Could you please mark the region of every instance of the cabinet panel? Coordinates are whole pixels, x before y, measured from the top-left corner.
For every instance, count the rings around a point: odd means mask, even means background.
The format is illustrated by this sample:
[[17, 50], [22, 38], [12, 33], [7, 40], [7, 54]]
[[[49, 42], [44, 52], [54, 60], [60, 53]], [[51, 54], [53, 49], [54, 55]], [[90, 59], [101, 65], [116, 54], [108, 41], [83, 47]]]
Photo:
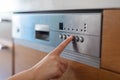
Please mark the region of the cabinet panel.
[[25, 47], [15, 44], [15, 50], [14, 48], [15, 52], [15, 73], [17, 73], [26, 69], [30, 68], [42, 59], [46, 54], [47, 53], [44, 53], [40, 54], [42, 53], [38, 51], [30, 48]]
[[[15, 73], [17, 73], [24, 70], [29, 68], [36, 64], [38, 62], [46, 55], [47, 55], [46, 53], [35, 50], [31, 48], [26, 47], [16, 44], [15, 45]], [[68, 69], [65, 73], [61, 79], [58, 80], [81, 80], [79, 79], [83, 80], [87, 80], [91, 79], [94, 80], [98, 80], [98, 75], [96, 76], [93, 75], [99, 74], [96, 68], [89, 67], [85, 65], [83, 65], [77, 62], [66, 60], [69, 64], [70, 65]]]
[[101, 67], [106, 69], [120, 73], [120, 10], [104, 10], [103, 15], [103, 31], [102, 35], [103, 33], [102, 40], [102, 48], [101, 63]]
[[12, 19], [12, 13], [0, 13], [0, 38], [6, 39], [7, 40], [11, 40], [12, 39], [12, 35], [11, 30], [12, 32], [11, 28], [12, 30], [11, 25], [12, 27], [12, 22], [11, 17]]
[[[14, 54], [12, 53], [12, 47], [13, 47], [13, 44], [10, 41], [6, 41], [4, 40], [4, 42], [3, 42], [3, 40], [0, 39], [0, 45], [2, 43], [4, 43], [8, 48], [5, 48], [5, 49], [0, 49], [0, 80], [7, 80], [7, 78], [12, 75], [12, 55]], [[6, 44], [6, 43], [8, 43]], [[2, 42], [1, 42], [2, 41]], [[4, 42], [5, 42], [5, 43]]]
[[10, 18], [11, 16], [10, 15], [2, 14], [0, 12], [0, 80], [7, 80], [8, 77], [12, 75], [12, 69], [13, 71], [12, 62], [13, 58], [12, 60], [13, 50], [13, 44], [11, 34], [11, 25], [12, 27]]
[[99, 80], [120, 80], [120, 74], [114, 73], [113, 72], [102, 69], [98, 70], [100, 71], [99, 74]]
[[[69, 64], [69, 66], [67, 70], [60, 79], [57, 80], [120, 80], [120, 75], [115, 73], [112, 73], [112, 72], [101, 69], [96, 68], [92, 67], [82, 64], [81, 64], [77, 62], [65, 59]], [[46, 55], [47, 55], [46, 53], [32, 49], [32, 48], [25, 47], [17, 44], [15, 44], [15, 73], [17, 73], [24, 70], [29, 68], [36, 64], [38, 62]]]

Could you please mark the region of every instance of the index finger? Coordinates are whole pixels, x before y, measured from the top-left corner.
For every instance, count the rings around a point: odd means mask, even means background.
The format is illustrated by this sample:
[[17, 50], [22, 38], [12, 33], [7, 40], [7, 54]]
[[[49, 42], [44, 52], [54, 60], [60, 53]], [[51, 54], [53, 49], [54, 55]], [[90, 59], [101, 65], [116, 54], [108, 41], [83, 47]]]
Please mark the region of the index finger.
[[56, 55], [58, 55], [59, 56], [66, 46], [73, 40], [73, 36], [68, 37], [66, 40], [65, 40], [52, 51], [51, 54]]

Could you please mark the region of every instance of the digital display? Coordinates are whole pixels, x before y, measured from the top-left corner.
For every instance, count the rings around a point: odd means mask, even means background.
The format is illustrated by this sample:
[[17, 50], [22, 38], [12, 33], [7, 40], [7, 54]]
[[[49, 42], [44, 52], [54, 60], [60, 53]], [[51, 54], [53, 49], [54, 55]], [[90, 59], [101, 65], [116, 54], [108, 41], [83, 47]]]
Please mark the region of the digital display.
[[59, 23], [59, 30], [63, 30], [63, 23], [61, 23], [63, 22]]

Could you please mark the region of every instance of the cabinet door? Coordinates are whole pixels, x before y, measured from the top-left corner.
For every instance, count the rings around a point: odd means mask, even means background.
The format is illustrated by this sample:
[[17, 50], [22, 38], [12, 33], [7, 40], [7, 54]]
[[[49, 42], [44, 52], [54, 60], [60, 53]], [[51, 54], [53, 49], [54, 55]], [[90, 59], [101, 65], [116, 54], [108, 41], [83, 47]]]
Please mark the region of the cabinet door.
[[[79, 63], [74, 61], [68, 60], [66, 58], [67, 63], [68, 61], [69, 66], [67, 70], [60, 79], [56, 79], [59, 80], [120, 80], [120, 75], [109, 71], [103, 69], [99, 69], [92, 67], [82, 64]], [[15, 73], [17, 73], [21, 71], [25, 70], [33, 66], [38, 62], [46, 55], [47, 55], [46, 53], [32, 49], [33, 48], [25, 47], [23, 46], [18, 43], [15, 43]]]
[[101, 63], [101, 67], [106, 69], [109, 70], [120, 73], [120, 10], [104, 10], [103, 15], [103, 31], [102, 35], [103, 33], [102, 40], [102, 48]]
[[[0, 80], [7, 80], [8, 77], [12, 75], [12, 43], [8, 41], [5, 41], [5, 40], [4, 41], [0, 39], [0, 46], [1, 46], [1, 44], [5, 44], [3, 45], [5, 47], [0, 49]], [[1, 41], [2, 41], [2, 42]], [[5, 42], [5, 43], [4, 43]], [[6, 47], [6, 48], [5, 48]]]
[[16, 43], [15, 44], [15, 50], [14, 48], [15, 52], [15, 73], [17, 73], [21, 71], [25, 70], [32, 67], [33, 66], [43, 58], [46, 54], [47, 53], [43, 53], [42, 51], [42, 53], [39, 51], [26, 47], [19, 45]]
[[1, 38], [7, 40], [12, 40], [12, 33], [10, 32], [12, 32], [11, 28], [12, 30], [12, 21], [11, 23], [12, 14], [10, 13], [0, 13], [0, 40]]
[[0, 13], [0, 80], [7, 80], [8, 77], [12, 75], [12, 61], [13, 47], [12, 39], [11, 34], [11, 22], [9, 18], [8, 17], [10, 16], [6, 15]]

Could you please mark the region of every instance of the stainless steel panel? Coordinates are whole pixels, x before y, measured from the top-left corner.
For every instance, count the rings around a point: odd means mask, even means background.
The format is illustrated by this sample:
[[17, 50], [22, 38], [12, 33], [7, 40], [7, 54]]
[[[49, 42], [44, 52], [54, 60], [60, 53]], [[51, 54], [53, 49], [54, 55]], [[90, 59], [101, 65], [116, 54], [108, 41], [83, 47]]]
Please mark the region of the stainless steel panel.
[[[91, 66], [99, 68], [100, 66], [100, 58], [87, 55], [78, 53], [68, 50], [64, 50], [62, 54], [60, 55], [63, 57], [71, 60], [76, 61], [80, 63], [86, 64]], [[17, 44], [27, 47], [40, 51], [43, 51], [48, 53], [54, 49], [56, 47], [53, 47], [49, 45], [44, 45], [39, 43], [38, 45], [38, 43], [25, 40], [18, 39], [14, 39], [15, 43], [16, 44]], [[47, 51], [46, 49], [47, 47]]]
[[60, 34], [67, 35], [72, 35], [80, 37], [78, 38], [83, 37], [84, 39], [84, 41], [83, 42], [79, 41], [74, 41], [69, 44], [66, 49], [66, 50], [70, 50], [74, 52], [77, 52], [82, 54], [86, 54], [90, 56], [100, 57], [100, 36], [94, 36], [84, 35], [72, 33], [57, 32], [51, 32], [52, 37], [50, 38], [52, 38], [51, 43], [51, 45], [55, 47], [59, 45], [64, 39], [60, 39], [59, 36]]
[[[65, 51], [73, 53], [77, 53], [76, 54], [72, 54], [75, 56], [84, 55], [97, 58], [98, 62], [97, 64], [99, 63], [100, 57], [100, 50], [101, 26], [101, 21], [102, 13], [100, 12], [90, 12], [85, 13], [85, 12], [83, 13], [49, 13], [51, 14], [47, 13], [41, 14], [43, 13], [37, 13], [19, 14], [14, 14], [13, 19], [13, 33], [12, 33], [14, 38], [19, 39], [31, 41], [31, 42], [39, 44], [48, 45], [52, 47], [57, 47], [63, 40], [67, 38], [68, 35], [74, 35], [76, 39], [72, 42], [66, 47]], [[47, 25], [47, 29], [49, 28], [49, 30], [46, 30], [49, 32], [49, 36], [48, 34], [49, 40], [43, 39], [39, 39], [35, 37], [36, 35], [36, 30], [35, 30], [36, 25]], [[45, 27], [46, 29], [46, 26], [42, 26], [40, 30], [44, 30]], [[81, 56], [80, 59], [77, 58], [78, 62], [82, 61], [81, 60]], [[72, 55], [70, 56], [67, 57], [70, 59], [72, 59]], [[97, 63], [93, 61], [91, 65], [95, 63], [95, 64]], [[43, 49], [44, 52], [47, 49]], [[93, 59], [94, 61], [94, 58]]]
[[37, 24], [35, 26], [35, 31], [45, 31], [49, 32], [49, 25]]
[[[60, 21], [63, 22], [64, 25], [63, 25], [65, 29], [66, 30], [62, 30], [66, 32], [78, 33], [92, 35], [100, 35], [100, 32], [101, 28], [100, 30], [101, 22], [101, 13], [84, 13], [76, 14], [72, 13], [74, 14], [65, 14], [63, 15], [63, 19]], [[78, 30], [79, 31], [76, 30], [77, 28]]]

